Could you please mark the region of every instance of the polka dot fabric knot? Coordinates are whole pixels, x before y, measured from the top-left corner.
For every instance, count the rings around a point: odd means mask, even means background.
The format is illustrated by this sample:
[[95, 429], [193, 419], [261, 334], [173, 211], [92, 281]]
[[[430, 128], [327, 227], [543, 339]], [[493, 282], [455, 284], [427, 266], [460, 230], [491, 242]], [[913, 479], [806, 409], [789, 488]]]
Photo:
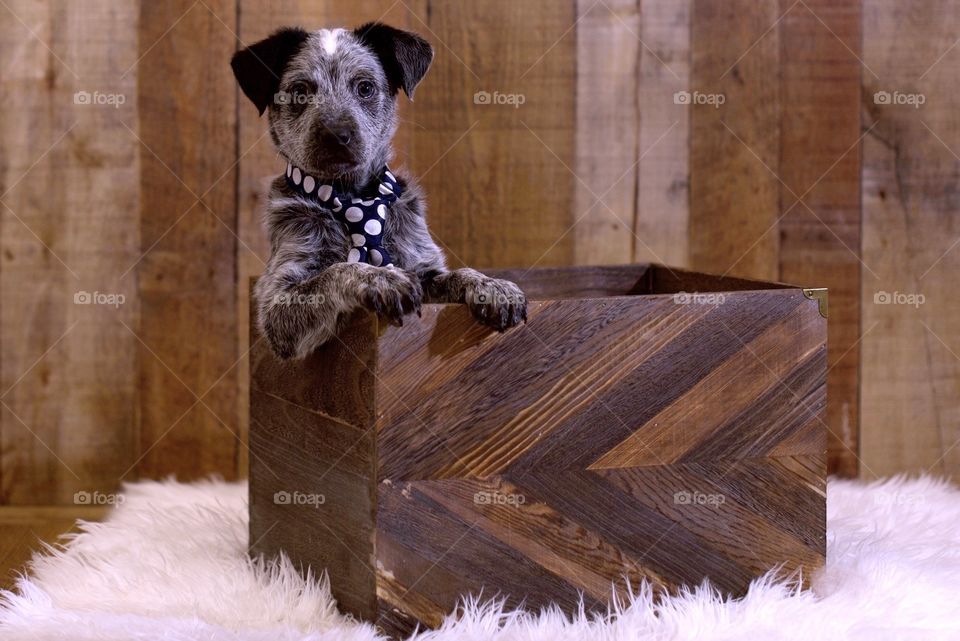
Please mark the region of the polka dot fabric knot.
[[325, 208], [329, 209], [344, 226], [351, 243], [345, 261], [349, 263], [363, 262], [376, 266], [386, 266], [392, 264], [392, 260], [383, 245], [383, 233], [390, 206], [402, 193], [402, 187], [388, 168], [384, 167], [377, 180], [367, 187], [366, 193], [355, 196], [340, 191], [334, 185], [321, 183], [315, 178], [288, 162], [286, 172], [286, 179], [289, 186], [296, 191], [318, 202]]

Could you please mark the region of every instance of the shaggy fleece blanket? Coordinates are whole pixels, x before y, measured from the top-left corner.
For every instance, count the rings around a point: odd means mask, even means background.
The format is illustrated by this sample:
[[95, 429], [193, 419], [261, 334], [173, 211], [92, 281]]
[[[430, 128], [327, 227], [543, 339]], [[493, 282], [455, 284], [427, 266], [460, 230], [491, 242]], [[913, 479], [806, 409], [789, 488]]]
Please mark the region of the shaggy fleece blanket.
[[[20, 579], [14, 592], [0, 592], [0, 639], [7, 641], [203, 640], [218, 641], [368, 641], [378, 638], [372, 627], [340, 617], [323, 581], [304, 580], [287, 560], [276, 563], [250, 562], [247, 557], [246, 489], [243, 484], [152, 482], [126, 486], [125, 499], [104, 523], [83, 523], [80, 531], [34, 557], [29, 575]], [[506, 612], [496, 603], [467, 603], [459, 620], [449, 619], [441, 630], [420, 635], [422, 641], [473, 640], [559, 641], [587, 639], [617, 640], [916, 640], [960, 639], [960, 490], [944, 482], [924, 478], [912, 480], [894, 479], [872, 485], [832, 480], [828, 485], [828, 563], [807, 592], [766, 577], [755, 581], [745, 598], [728, 601], [703, 584], [672, 598], [657, 601], [646, 586], [639, 586], [631, 600], [605, 617], [567, 619], [555, 611], [531, 613]]]

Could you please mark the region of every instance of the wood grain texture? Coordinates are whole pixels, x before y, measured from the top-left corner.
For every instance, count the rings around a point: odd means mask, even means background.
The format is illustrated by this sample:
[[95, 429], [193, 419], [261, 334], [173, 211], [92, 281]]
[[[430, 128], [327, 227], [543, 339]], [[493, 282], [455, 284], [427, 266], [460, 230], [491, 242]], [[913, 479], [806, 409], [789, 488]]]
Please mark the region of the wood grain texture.
[[[553, 603], [573, 612], [583, 591], [590, 609], [605, 609], [612, 592], [645, 578], [661, 591], [710, 578], [722, 591], [739, 594], [756, 575], [778, 564], [807, 573], [822, 563], [825, 543], [825, 465], [826, 322], [816, 303], [790, 287], [665, 270], [657, 266], [609, 266], [506, 272], [535, 294], [526, 326], [500, 335], [478, 325], [461, 305], [427, 305], [421, 322], [385, 327], [367, 313], [356, 313], [338, 338], [302, 362], [280, 363], [256, 340], [251, 359], [251, 541], [253, 554], [285, 554], [316, 572], [329, 569], [334, 595], [345, 610], [373, 621], [393, 635], [407, 634], [417, 623], [435, 628], [463, 594], [498, 595], [535, 609]], [[689, 298], [700, 281], [709, 285], [696, 299]], [[291, 499], [295, 492], [325, 500]]]
[[[3, 115], [0, 125], [0, 389], [0, 504], [70, 504], [76, 490], [112, 490], [135, 456], [137, 400], [136, 341], [123, 325], [136, 326], [138, 311], [135, 278], [117, 279], [139, 256], [137, 207], [137, 142], [125, 126], [136, 127], [136, 74], [122, 75], [136, 59], [137, 2], [8, 2], [0, 10], [0, 54], [5, 62], [0, 88]], [[81, 293], [123, 296], [121, 305], [77, 304], [74, 297]]]
[[[960, 262], [960, 222], [957, 217], [956, 175], [960, 168], [960, 126], [956, 119], [956, 70], [958, 50], [953, 47], [959, 25], [956, 3], [922, 1], [907, 6], [893, 1], [865, 2], [863, 59], [880, 79], [864, 71], [864, 128], [871, 128], [863, 147], [863, 210], [862, 325], [866, 334], [862, 342], [863, 474], [871, 478], [905, 470], [955, 474], [960, 470], [960, 417], [957, 400], [960, 396], [960, 324], [960, 305], [952, 282]], [[881, 91], [926, 97], [922, 106], [876, 104], [874, 94]], [[924, 303], [892, 302], [894, 296], [924, 295]]]
[[786, 13], [781, 23], [781, 152], [778, 171], [781, 180], [779, 235], [780, 280], [808, 286], [830, 288], [830, 376], [828, 386], [827, 422], [830, 427], [829, 443], [832, 472], [844, 476], [857, 476], [859, 411], [858, 386], [860, 323], [859, 301], [860, 283], [860, 190], [858, 186], [860, 166], [860, 79], [863, 72], [860, 62], [861, 0], [816, 0], [792, 8], [791, 0], [781, 0], [780, 9]]
[[[767, 454], [766, 450], [746, 451], [720, 437], [725, 421], [713, 425], [717, 442], [697, 443], [712, 433], [695, 419], [670, 424], [668, 436], [651, 442], [645, 437], [659, 414], [675, 402], [686, 408], [702, 404], [705, 415], [721, 416], [730, 411], [729, 419], [740, 433], [757, 434], [749, 443], [757, 445], [761, 434], [786, 438], [771, 429], [774, 424], [787, 431], [820, 428], [808, 416], [822, 404], [823, 389], [791, 385], [788, 374], [801, 365], [807, 357], [824, 357], [822, 335], [802, 346], [794, 341], [796, 326], [778, 328], [769, 343], [784, 342], [790, 366], [778, 371], [754, 367], [759, 355], [743, 347], [801, 307], [810, 317], [814, 334], [823, 327], [815, 306], [793, 289], [761, 294], [728, 295], [724, 303], [678, 305], [671, 296], [631, 297], [605, 300], [601, 308], [592, 300], [547, 301], [534, 303], [525, 330], [482, 338], [484, 350], [480, 355], [460, 344], [457, 352], [430, 346], [434, 326], [443, 323], [443, 335], [463, 335], [473, 323], [466, 310], [436, 308], [424, 313], [424, 322], [414, 331], [388, 329], [378, 377], [380, 466], [386, 478], [402, 480], [491, 476], [543, 464], [551, 469], [580, 469], [593, 465], [630, 435], [640, 433], [645, 449], [621, 463], [621, 467], [679, 461], [696, 442], [700, 448], [716, 447], [715, 456], [731, 458]], [[701, 395], [690, 389], [707, 373], [730, 361], [739, 355], [725, 395]], [[767, 394], [773, 395], [751, 420], [747, 412]], [[760, 377], [759, 386], [750, 390], [747, 373]], [[413, 403], [418, 389], [430, 395]], [[497, 366], [509, 353], [510, 367]], [[597, 431], [598, 425], [608, 425], [608, 432]]]
[[0, 589], [8, 590], [13, 588], [17, 577], [25, 571], [33, 554], [42, 550], [44, 544], [56, 544], [61, 535], [74, 531], [76, 520], [97, 521], [105, 517], [110, 508], [80, 506], [54, 507], [31, 507], [5, 506], [0, 508]]
[[[467, 264], [480, 268], [538, 264], [547, 265], [568, 264], [573, 258], [574, 245], [572, 204], [577, 181], [574, 172], [576, 73], [576, 2], [492, 0], [480, 3], [445, 2], [441, 6], [431, 3], [415, 13], [410, 27], [426, 35], [436, 47], [435, 63], [419, 89], [410, 113], [418, 128], [411, 137], [408, 167], [418, 176], [428, 195], [430, 231], [444, 249], [451, 265]], [[503, 104], [477, 104], [474, 96], [479, 92], [523, 95], [524, 101], [520, 107]]]
[[572, 168], [576, 174], [572, 212], [575, 217], [573, 264], [616, 264], [632, 260], [637, 188], [641, 114], [638, 102], [640, 75], [640, 3], [635, 0], [619, 0], [602, 4], [587, 0], [577, 0], [576, 47], [575, 161]]
[[639, 80], [637, 95], [641, 120], [637, 160], [636, 221], [634, 244], [634, 260], [656, 262], [669, 265], [690, 266], [689, 168], [690, 154], [690, 110], [674, 101], [675, 92], [689, 89], [691, 60], [690, 37], [691, 0], [641, 0], [641, 14]]
[[[638, 2], [490, 3], [271, 0], [213, 3], [9, 1], [0, 10], [0, 46], [10, 63], [2, 80], [2, 141], [0, 229], [0, 394], [11, 409], [0, 407], [0, 501], [69, 503], [76, 489], [110, 489], [142, 453], [148, 458], [128, 475], [216, 471], [229, 476], [245, 473], [245, 448], [190, 392], [202, 393], [247, 350], [246, 277], [260, 272], [268, 248], [260, 226], [262, 186], [277, 164], [263, 123], [237, 91], [227, 63], [232, 51], [283, 24], [348, 26], [376, 18], [421, 32], [437, 46], [438, 57], [415, 102], [403, 105], [397, 160], [425, 177], [434, 230], [451, 252], [451, 262], [487, 266], [619, 261], [629, 235], [602, 205], [572, 230], [582, 203], [623, 177], [605, 199], [624, 221], [634, 221], [633, 258], [831, 288], [829, 426], [851, 447], [856, 443], [858, 392], [863, 395], [869, 475], [930, 468], [948, 473], [960, 466], [955, 400], [959, 394], [950, 285], [957, 234], [949, 185], [960, 144], [952, 126], [955, 2], [927, 0], [915, 4], [773, 0], [740, 4], [655, 0]], [[240, 361], [204, 401], [244, 439], [246, 362]], [[722, 108], [676, 106], [671, 94], [682, 89], [726, 94]], [[477, 90], [524, 93], [522, 108], [482, 108], [472, 98]], [[878, 106], [872, 96], [876, 90], [924, 93], [921, 109]], [[124, 94], [123, 106], [86, 109], [72, 102], [76, 91]], [[71, 304], [76, 291], [125, 294], [120, 309]], [[873, 295], [879, 292], [924, 293], [925, 306], [873, 305]], [[859, 215], [857, 136], [869, 129], [862, 194], [867, 213]], [[851, 473], [851, 454], [832, 443], [834, 470]], [[199, 194], [223, 175], [216, 188], [172, 226], [196, 199], [163, 165]], [[869, 377], [858, 385], [855, 370], [860, 346]], [[511, 236], [517, 211], [532, 222]], [[163, 163], [135, 139], [144, 138]], [[862, 224], [863, 265], [857, 262]], [[119, 321], [140, 334], [146, 348]]]
[[[236, 89], [227, 62], [235, 49], [236, 3], [224, 0], [196, 4], [186, 1], [140, 3], [139, 31], [138, 102], [141, 174], [140, 185], [141, 249], [146, 253], [137, 268], [142, 311], [139, 349], [141, 400], [140, 474], [157, 476], [175, 473], [182, 480], [219, 472], [229, 478], [235, 477], [239, 447], [237, 404], [236, 263], [238, 239], [236, 233]], [[183, 52], [196, 51], [197, 42], [203, 42], [203, 62]]]
[[689, 92], [724, 97], [719, 109], [712, 104], [690, 104], [690, 202], [690, 267], [702, 271], [732, 274], [770, 280], [779, 279], [779, 237], [776, 226], [780, 201], [780, 184], [777, 177], [780, 142], [780, 35], [774, 26], [780, 13], [778, 3], [737, 0], [730, 2], [693, 2], [690, 14], [691, 63]]

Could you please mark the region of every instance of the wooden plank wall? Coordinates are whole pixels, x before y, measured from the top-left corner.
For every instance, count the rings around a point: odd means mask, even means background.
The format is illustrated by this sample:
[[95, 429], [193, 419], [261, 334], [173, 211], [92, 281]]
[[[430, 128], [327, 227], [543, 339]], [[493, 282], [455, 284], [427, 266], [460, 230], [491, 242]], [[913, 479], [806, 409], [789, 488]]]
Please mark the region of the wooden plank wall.
[[151, 478], [173, 473], [185, 478], [214, 473], [235, 477], [241, 442], [238, 425], [237, 254], [237, 158], [236, 91], [227, 63], [236, 45], [237, 8], [233, 0], [173, 1], [140, 3], [138, 82], [140, 158], [141, 163], [140, 246], [143, 256], [136, 269], [141, 301], [141, 323], [138, 331], [141, 407], [138, 473]]
[[[831, 288], [829, 419], [834, 470], [855, 474], [859, 423], [864, 423], [862, 472], [870, 474], [925, 468], [947, 473], [959, 467], [957, 341], [949, 277], [958, 258], [951, 183], [960, 142], [952, 122], [956, 0], [924, 0], [909, 10], [892, 0], [732, 0], [531, 0], [526, 2], [234, 0], [143, 2], [8, 0], [0, 10], [0, 48], [6, 61], [0, 85], [4, 116], [0, 131], [0, 503], [70, 503], [76, 490], [110, 489], [122, 480], [175, 473], [187, 479], [215, 472], [232, 479], [246, 472], [247, 281], [261, 270], [268, 251], [260, 220], [263, 192], [278, 163], [264, 123], [236, 89], [228, 64], [231, 53], [283, 24], [329, 27], [379, 19], [424, 33], [437, 47], [436, 62], [412, 104], [404, 100], [396, 161], [420, 175], [429, 195], [431, 227], [455, 266], [503, 267], [648, 261]], [[875, 90], [924, 93], [921, 108], [873, 104]], [[125, 96], [119, 107], [74, 105], [77, 90]], [[873, 304], [875, 292], [924, 293], [923, 306]], [[124, 305], [75, 305], [72, 295], [84, 291], [124, 295]], [[521, 107], [477, 104], [480, 91], [523, 95]], [[723, 105], [682, 104], [683, 91], [723, 95]]]
[[[136, 339], [125, 327], [136, 327], [140, 310], [135, 279], [119, 277], [138, 257], [139, 202], [137, 141], [126, 127], [137, 128], [136, 75], [123, 73], [137, 60], [137, 2], [94, 0], [88, 2], [9, 0], [0, 7], [0, 98], [3, 116], [0, 120], [0, 384], [0, 504], [71, 504], [75, 492], [113, 487], [137, 456], [138, 360]], [[116, 305], [90, 303], [95, 294], [111, 296]]]
[[[957, 175], [960, 171], [960, 123], [957, 119], [957, 70], [960, 63], [960, 48], [956, 47], [960, 18], [957, 3], [935, 0], [902, 3], [895, 0], [872, 0], [864, 6], [864, 62], [873, 71], [864, 73], [863, 97], [865, 137], [863, 149], [863, 285], [861, 299], [863, 314], [863, 424], [862, 451], [865, 476], [881, 476], [908, 469], [956, 476], [960, 468], [960, 304], [952, 282], [960, 263]], [[875, 102], [875, 92], [888, 92], [892, 105]], [[894, 91], [908, 101], [915, 96], [925, 99], [896, 104]]]

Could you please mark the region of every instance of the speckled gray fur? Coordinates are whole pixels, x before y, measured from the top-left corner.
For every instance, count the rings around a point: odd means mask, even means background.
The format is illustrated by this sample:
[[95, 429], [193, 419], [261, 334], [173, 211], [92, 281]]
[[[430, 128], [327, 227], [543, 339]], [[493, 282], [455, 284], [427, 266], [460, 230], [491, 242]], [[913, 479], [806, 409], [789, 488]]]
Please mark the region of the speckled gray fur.
[[[340, 223], [316, 202], [291, 190], [282, 174], [272, 182], [265, 219], [271, 245], [271, 257], [255, 289], [261, 331], [280, 358], [302, 358], [335, 335], [339, 324], [357, 308], [369, 309], [398, 324], [407, 313], [419, 312], [422, 302], [467, 303], [477, 320], [502, 332], [526, 319], [526, 300], [520, 288], [508, 281], [490, 278], [471, 268], [448, 270], [444, 255], [427, 231], [424, 194], [414, 180], [402, 170], [392, 170], [404, 188], [403, 194], [391, 208], [385, 224], [384, 244], [395, 264], [389, 267], [344, 262], [351, 243]], [[411, 96], [432, 61], [432, 47], [418, 36], [374, 22], [352, 31], [285, 29], [235, 55], [231, 64], [242, 89], [262, 113], [267, 110], [271, 136], [280, 154], [321, 182], [336, 182], [341, 188], [354, 193], [375, 178], [391, 156], [391, 140], [396, 130], [396, 100], [399, 89]]]

